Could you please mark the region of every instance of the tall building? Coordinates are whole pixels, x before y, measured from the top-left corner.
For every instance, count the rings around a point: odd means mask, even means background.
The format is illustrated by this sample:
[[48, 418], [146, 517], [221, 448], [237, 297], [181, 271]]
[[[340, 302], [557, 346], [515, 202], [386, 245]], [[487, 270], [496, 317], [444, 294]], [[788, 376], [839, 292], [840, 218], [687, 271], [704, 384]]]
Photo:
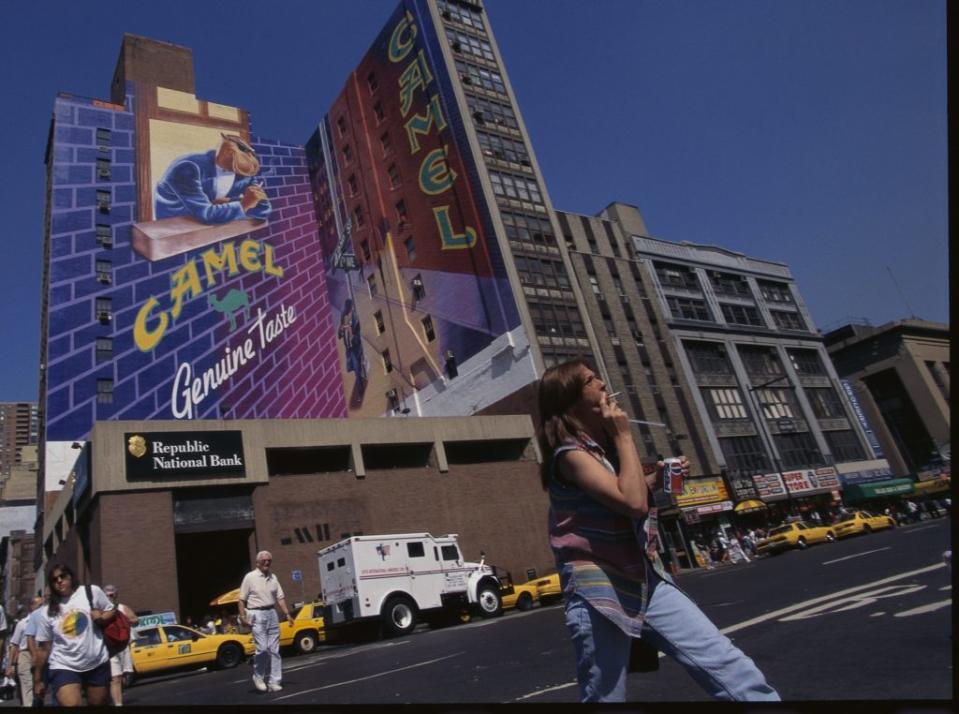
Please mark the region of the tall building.
[[307, 146], [334, 320], [339, 326], [339, 350], [349, 414], [366, 416], [409, 412], [418, 415], [467, 414], [532, 408], [528, 388], [546, 366], [576, 354], [596, 352], [589, 323], [581, 316], [579, 288], [570, 278], [569, 257], [558, 235], [552, 206], [482, 2], [456, 0], [403, 0], [355, 70]]
[[11, 468], [15, 465], [21, 463], [23, 446], [37, 444], [38, 438], [38, 410], [36, 402], [0, 402], [0, 481], [9, 476]]
[[825, 346], [838, 373], [848, 384], [849, 391], [855, 394], [862, 411], [874, 429], [878, 443], [896, 475], [922, 481], [934, 479], [947, 470], [951, 457], [950, 371], [950, 331], [948, 325], [917, 319], [904, 319], [877, 326], [851, 322], [824, 335]]
[[661, 335], [675, 349], [677, 373], [681, 372], [703, 429], [702, 435], [725, 477], [704, 485], [704, 492], [712, 492], [710, 502], [697, 507], [685, 494], [678, 500], [688, 523], [727, 526], [738, 516], [752, 511], [772, 523], [797, 512], [813, 519], [826, 516], [841, 499], [840, 473], [888, 469], [888, 463], [873, 453], [789, 269], [785, 264], [756, 258], [718, 247], [657, 239], [647, 235], [637, 209], [616, 203], [605, 214], [615, 217], [629, 237], [650, 300], [662, 316]]

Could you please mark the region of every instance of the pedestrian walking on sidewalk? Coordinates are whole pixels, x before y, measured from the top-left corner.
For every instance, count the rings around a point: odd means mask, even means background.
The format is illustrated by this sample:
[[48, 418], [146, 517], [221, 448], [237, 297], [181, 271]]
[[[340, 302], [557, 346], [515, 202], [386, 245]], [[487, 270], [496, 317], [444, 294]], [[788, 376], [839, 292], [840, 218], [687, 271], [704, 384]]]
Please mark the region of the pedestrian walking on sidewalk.
[[[113, 706], [122, 706], [122, 695], [125, 684], [134, 671], [130, 646], [110, 658], [111, 676], [110, 690]], [[129, 621], [131, 628], [138, 624], [138, 617], [132, 609], [118, 601], [118, 589], [113, 585], [105, 585], [104, 592], [116, 608], [126, 616]]]
[[573, 643], [581, 701], [625, 701], [627, 671], [633, 646], [638, 639], [676, 659], [709, 694], [720, 700], [780, 700], [754, 663], [720, 632], [664, 570], [658, 554], [659, 532], [651, 489], [661, 488], [661, 467], [644, 476], [626, 413], [606, 395], [606, 385], [581, 358], [546, 369], [540, 382], [538, 396], [540, 419], [538, 437], [543, 455], [542, 482], [550, 497], [549, 536], [564, 594], [566, 622]]
[[33, 657], [27, 643], [26, 630], [31, 614], [43, 605], [43, 598], [35, 597], [28, 603], [27, 612], [17, 624], [10, 639], [8, 663], [6, 676], [16, 678], [19, 684], [21, 705], [26, 708], [34, 705]]
[[256, 568], [245, 575], [241, 583], [238, 605], [240, 622], [252, 629], [255, 647], [253, 683], [258, 691], [278, 692], [282, 690], [282, 668], [279, 650], [279, 623], [276, 608], [280, 609], [292, 625], [293, 619], [287, 606], [283, 590], [275, 574], [270, 572], [272, 557], [271, 553], [264, 550], [256, 555]]

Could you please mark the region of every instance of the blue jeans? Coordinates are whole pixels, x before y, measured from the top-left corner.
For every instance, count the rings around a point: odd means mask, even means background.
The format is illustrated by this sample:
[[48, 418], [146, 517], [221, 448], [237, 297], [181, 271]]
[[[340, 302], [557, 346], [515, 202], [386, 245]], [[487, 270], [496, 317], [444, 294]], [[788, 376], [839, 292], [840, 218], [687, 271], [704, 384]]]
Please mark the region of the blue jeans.
[[[655, 587], [648, 604], [642, 638], [681, 664], [705, 691], [716, 699], [731, 701], [780, 701], [778, 693], [767, 684], [763, 675], [750, 658], [732, 644], [691, 600], [687, 595], [668, 581], [660, 581]], [[630, 650], [630, 637], [578, 595], [574, 594], [569, 597], [566, 608], [566, 623], [571, 633], [576, 659], [577, 678], [582, 702], [625, 702], [626, 673]]]

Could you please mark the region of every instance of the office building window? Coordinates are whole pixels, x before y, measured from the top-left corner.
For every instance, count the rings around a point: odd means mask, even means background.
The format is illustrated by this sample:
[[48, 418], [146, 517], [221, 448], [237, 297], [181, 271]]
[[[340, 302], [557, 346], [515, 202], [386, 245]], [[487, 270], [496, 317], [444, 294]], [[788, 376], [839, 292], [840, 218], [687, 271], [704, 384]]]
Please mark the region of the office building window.
[[472, 56], [481, 59], [493, 62], [495, 58], [490, 43], [486, 41], [456, 30], [447, 28], [446, 33], [447, 37], [454, 52]]
[[113, 356], [112, 339], [108, 337], [97, 337], [95, 344], [96, 361], [98, 362], [109, 361]]
[[751, 376], [775, 376], [784, 374], [783, 368], [778, 358], [775, 348], [738, 345], [737, 349], [747, 372]]
[[762, 294], [763, 298], [769, 302], [790, 303], [794, 302], [790, 289], [788, 284], [769, 281], [758, 281], [758, 285]]
[[393, 371], [393, 365], [392, 363], [389, 349], [385, 349], [381, 354], [381, 356], [385, 373], [388, 374]]
[[391, 188], [397, 188], [400, 184], [400, 175], [398, 170], [395, 164], [390, 164], [387, 170], [388, 172], [390, 184]]
[[390, 153], [392, 144], [391, 143], [391, 138], [389, 132], [384, 132], [380, 137], [380, 141], [382, 150], [385, 155]]
[[346, 135], [347, 125], [344, 116], [340, 116], [337, 120], [337, 126], [341, 137]]
[[521, 282], [525, 285], [532, 285], [562, 289], [569, 289], [570, 285], [564, 268], [561, 262], [548, 259], [517, 255], [514, 259]]
[[361, 251], [364, 261], [369, 261], [371, 258], [371, 254], [370, 245], [368, 240], [363, 240], [361, 243]]
[[374, 114], [377, 120], [378, 121], [382, 121], [385, 117], [385, 113], [382, 106], [381, 102], [376, 102], [373, 107]]
[[444, 20], [457, 22], [482, 33], [485, 28], [481, 13], [478, 7], [464, 3], [460, 4], [451, 0], [438, 0], [438, 7]]
[[776, 434], [774, 439], [781, 458], [783, 468], [788, 469], [821, 465], [825, 462], [810, 432], [800, 432], [798, 433]]
[[95, 311], [97, 320], [102, 323], [109, 323], [112, 319], [112, 299], [108, 297], [97, 297], [95, 303]]
[[703, 321], [713, 321], [709, 310], [704, 300], [691, 298], [687, 298], [672, 296], [667, 296], [667, 303], [673, 317], [677, 319], [683, 319]]
[[108, 260], [96, 259], [95, 264], [96, 278], [99, 283], [108, 284], [112, 283], [112, 262]]
[[113, 379], [97, 379], [97, 403], [102, 404], [113, 404]]
[[479, 87], [488, 91], [504, 95], [506, 95], [506, 91], [505, 84], [502, 77], [498, 72], [480, 67], [476, 65], [471, 64], [460, 59], [455, 59], [455, 65], [456, 69], [462, 83], [471, 87]]
[[368, 88], [371, 94], [377, 90], [378, 84], [376, 76], [374, 72], [370, 72], [366, 77]]
[[601, 295], [601, 289], [600, 289], [597, 277], [593, 275], [590, 275], [589, 278], [590, 285], [593, 293], [597, 295]]
[[362, 206], [357, 205], [354, 210], [354, 222], [357, 227], [363, 227], [365, 223], [365, 218]]
[[416, 257], [416, 253], [415, 244], [413, 236], [411, 236], [405, 239], [404, 244], [407, 254], [407, 258], [410, 262], [414, 261]]
[[342, 149], [345, 164], [349, 165], [352, 161], [352, 150], [349, 144], [345, 144]]
[[355, 175], [350, 175], [348, 179], [348, 183], [350, 195], [355, 196], [358, 192], [358, 183]]
[[583, 338], [587, 337], [579, 312], [575, 305], [529, 301], [528, 306], [536, 334], [554, 337]]
[[111, 142], [111, 130], [109, 129], [98, 127], [96, 130], [96, 140], [97, 146], [100, 151], [106, 151], [110, 148]]
[[476, 123], [481, 126], [492, 126], [510, 130], [519, 130], [518, 121], [512, 107], [506, 104], [468, 94], [466, 98], [471, 113]]
[[770, 461], [761, 439], [757, 436], [741, 436], [719, 438], [720, 444], [729, 472], [736, 472], [749, 475], [771, 471]]
[[708, 272], [710, 282], [715, 292], [720, 295], [727, 295], [745, 297], [752, 297], [747, 280], [744, 276], [713, 271]]
[[768, 420], [773, 420], [781, 418], [793, 418], [798, 415], [799, 410], [794, 407], [790, 390], [785, 389], [769, 388], [756, 389], [755, 394], [762, 408], [764, 418]]
[[406, 205], [404, 199], [400, 199], [395, 205], [398, 221], [401, 225], [402, 224], [406, 223], [408, 219], [408, 214]]
[[807, 388], [805, 392], [813, 411], [817, 418], [821, 419], [832, 418], [842, 418], [846, 416], [845, 411], [839, 398], [835, 391], [831, 388]]
[[745, 419], [749, 418], [743, 402], [741, 392], [736, 388], [703, 388], [702, 392], [710, 414], [714, 419], [725, 420]]
[[420, 300], [424, 298], [426, 294], [425, 291], [425, 286], [421, 274], [417, 274], [411, 281], [411, 286], [413, 298], [415, 300]]
[[775, 323], [780, 329], [795, 330], [804, 330], [805, 326], [803, 321], [798, 312], [792, 312], [776, 310], [770, 310], [770, 313]]
[[763, 326], [764, 324], [756, 308], [749, 306], [726, 304], [721, 304], [722, 313], [727, 323], [731, 324], [751, 326]]
[[556, 247], [552, 229], [549, 220], [530, 215], [508, 211], [500, 211], [508, 239], [514, 241], [540, 246], [549, 246]]
[[424, 332], [427, 342], [431, 342], [435, 340], [435, 333], [433, 324], [432, 320], [430, 316], [426, 316], [421, 320]]
[[827, 431], [823, 432], [825, 438], [835, 461], [839, 462], [852, 461], [858, 461], [866, 459], [866, 455], [862, 446], [855, 434], [852, 430], [842, 430], [840, 431]]
[[535, 180], [524, 177], [497, 171], [489, 170], [489, 176], [493, 190], [496, 195], [516, 200], [542, 204], [543, 200]]
[[815, 375], [824, 376], [827, 374], [818, 353], [814, 350], [802, 349], [788, 349], [787, 352], [794, 368], [799, 375]]
[[728, 375], [732, 373], [730, 365], [727, 358], [725, 349], [722, 345], [715, 343], [691, 341], [684, 341], [683, 345], [695, 374]]
[[97, 224], [95, 228], [97, 242], [104, 248], [112, 248], [113, 244], [113, 229], [111, 225]]
[[518, 163], [529, 166], [530, 162], [529, 155], [523, 142], [477, 130], [477, 136], [483, 155], [503, 161]]
[[654, 268], [660, 282], [665, 287], [671, 287], [697, 291], [701, 291], [697, 276], [693, 270], [684, 266], [664, 263], [656, 262]]
[[97, 158], [96, 161], [97, 178], [101, 180], [109, 180], [112, 174], [111, 167], [111, 161], [107, 158]]
[[112, 205], [112, 195], [110, 189], [97, 189], [96, 194], [96, 203], [98, 210], [104, 213], [109, 213]]
[[377, 293], [377, 286], [375, 273], [371, 273], [367, 278], [367, 282], [369, 294], [372, 299]]
[[377, 335], [385, 333], [385, 325], [381, 311], [376, 311], [374, 314], [374, 321]]

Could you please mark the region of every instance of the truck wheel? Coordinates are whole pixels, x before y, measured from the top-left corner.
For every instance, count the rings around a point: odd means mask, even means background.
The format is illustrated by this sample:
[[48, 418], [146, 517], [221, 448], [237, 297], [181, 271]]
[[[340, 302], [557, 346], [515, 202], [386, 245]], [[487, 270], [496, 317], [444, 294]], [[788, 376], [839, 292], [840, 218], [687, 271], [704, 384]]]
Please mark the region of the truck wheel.
[[317, 648], [318, 638], [316, 631], [308, 630], [296, 634], [294, 641], [294, 646], [297, 652], [301, 654], [307, 654], [312, 653]]
[[516, 609], [520, 611], [526, 611], [530, 610], [533, 606], [533, 602], [532, 597], [529, 593], [523, 592], [519, 597], [516, 603]]
[[408, 634], [416, 627], [416, 612], [415, 603], [406, 596], [398, 595], [390, 598], [386, 603], [383, 609], [383, 619], [387, 636], [398, 636]]
[[502, 614], [502, 602], [498, 587], [494, 584], [490, 583], [484, 583], [479, 586], [477, 594], [477, 601], [479, 614], [485, 618], [491, 618]]
[[220, 647], [217, 653], [216, 664], [219, 669], [229, 669], [237, 666], [242, 659], [244, 653], [241, 647], [237, 643], [228, 642]]

